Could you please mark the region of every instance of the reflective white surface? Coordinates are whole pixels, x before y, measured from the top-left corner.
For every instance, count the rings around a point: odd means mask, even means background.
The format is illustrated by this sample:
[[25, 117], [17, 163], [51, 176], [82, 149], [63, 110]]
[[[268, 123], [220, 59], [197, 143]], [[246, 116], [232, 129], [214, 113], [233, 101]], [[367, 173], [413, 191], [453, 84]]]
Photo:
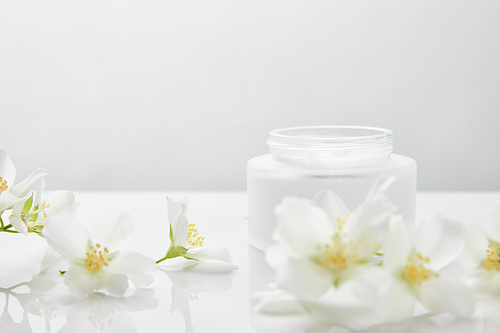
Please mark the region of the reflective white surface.
[[[205, 244], [221, 244], [227, 246], [239, 268], [231, 274], [213, 274], [156, 271], [154, 284], [145, 289], [132, 290], [124, 297], [114, 297], [97, 294], [82, 300], [69, 295], [64, 286], [53, 286], [50, 281], [60, 277], [44, 275], [39, 269], [46, 244], [44, 240], [37, 236], [26, 238], [20, 235], [0, 233], [1, 268], [0, 278], [0, 332], [216, 332], [257, 332], [250, 322], [251, 316], [261, 332], [301, 332], [297, 318], [276, 317], [266, 318], [250, 313], [250, 289], [257, 290], [266, 286], [268, 279], [259, 260], [259, 253], [249, 256], [246, 194], [242, 192], [202, 192], [182, 193], [160, 192], [76, 192], [76, 198], [81, 204], [79, 218], [85, 221], [111, 207], [116, 207], [130, 213], [135, 221], [134, 237], [128, 248], [157, 259], [163, 256], [169, 245], [165, 195], [176, 198], [189, 197], [188, 218], [205, 238]], [[417, 219], [436, 209], [469, 224], [483, 224], [487, 219], [491, 205], [500, 200], [500, 192], [480, 193], [418, 193], [417, 198]], [[480, 304], [481, 310], [474, 320], [451, 321], [445, 316], [425, 321], [417, 321], [383, 329], [380, 331], [449, 332], [481, 332], [485, 330], [500, 330], [500, 322], [495, 315], [500, 307], [500, 301]], [[27, 316], [23, 319], [23, 307]]]

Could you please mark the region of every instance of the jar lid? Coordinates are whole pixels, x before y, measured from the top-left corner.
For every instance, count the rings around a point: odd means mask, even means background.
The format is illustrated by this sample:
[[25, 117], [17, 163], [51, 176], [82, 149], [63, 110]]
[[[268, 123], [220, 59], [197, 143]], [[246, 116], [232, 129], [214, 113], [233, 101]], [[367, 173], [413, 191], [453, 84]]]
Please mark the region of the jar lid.
[[267, 143], [273, 156], [279, 161], [320, 166], [340, 164], [345, 165], [350, 165], [368, 161], [378, 160], [389, 156], [393, 148], [393, 135], [391, 130], [382, 128], [359, 126], [306, 126], [277, 129], [271, 131]]

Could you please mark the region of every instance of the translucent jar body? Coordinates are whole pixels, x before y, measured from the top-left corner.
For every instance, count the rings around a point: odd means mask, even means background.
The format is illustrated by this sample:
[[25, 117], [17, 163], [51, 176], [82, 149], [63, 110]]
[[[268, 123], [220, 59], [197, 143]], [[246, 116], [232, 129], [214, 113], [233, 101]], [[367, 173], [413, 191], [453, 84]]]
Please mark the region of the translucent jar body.
[[248, 213], [250, 244], [263, 251], [273, 243], [272, 236], [275, 225], [274, 209], [285, 196], [296, 196], [311, 199], [320, 191], [326, 189], [334, 191], [345, 203], [350, 210], [361, 204], [377, 180], [384, 175], [393, 175], [398, 179], [387, 189], [386, 195], [398, 206], [397, 214], [401, 214], [410, 229], [414, 226], [415, 214], [416, 178], [416, 162], [408, 157], [392, 153], [392, 132], [383, 129], [360, 127], [329, 127], [310, 127], [275, 130], [281, 133], [285, 133], [285, 137], [272, 138], [268, 143], [273, 153], [256, 157], [247, 162], [247, 174]]

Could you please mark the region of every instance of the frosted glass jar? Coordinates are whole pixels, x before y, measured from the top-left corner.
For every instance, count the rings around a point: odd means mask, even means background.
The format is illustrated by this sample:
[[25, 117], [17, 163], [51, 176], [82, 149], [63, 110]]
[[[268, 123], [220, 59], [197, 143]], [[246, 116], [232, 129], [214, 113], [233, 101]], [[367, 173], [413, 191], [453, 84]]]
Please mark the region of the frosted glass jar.
[[321, 190], [330, 189], [339, 195], [349, 208], [353, 209], [362, 202], [375, 182], [383, 175], [395, 175], [397, 179], [386, 192], [389, 197], [398, 207], [397, 213], [402, 215], [410, 230], [414, 225], [415, 216], [416, 178], [416, 162], [411, 158], [393, 153], [393, 135], [391, 130], [380, 128], [353, 126], [316, 126], [312, 127], [298, 127], [279, 129], [271, 131], [268, 143], [271, 153], [253, 158], [247, 162], [247, 185], [249, 230], [250, 244], [261, 250], [265, 250], [272, 242], [272, 235], [275, 225], [274, 208], [285, 196], [297, 196], [311, 199]]

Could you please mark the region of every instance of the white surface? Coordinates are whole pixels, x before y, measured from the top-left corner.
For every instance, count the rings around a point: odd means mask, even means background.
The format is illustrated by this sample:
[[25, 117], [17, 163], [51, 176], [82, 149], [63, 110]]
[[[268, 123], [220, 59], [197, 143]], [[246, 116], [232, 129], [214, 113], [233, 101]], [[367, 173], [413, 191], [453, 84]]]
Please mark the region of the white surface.
[[354, 124], [393, 128], [396, 138], [396, 152], [410, 156], [419, 163], [419, 190], [500, 190], [500, 155], [490, 148], [499, 142], [500, 72], [500, 2], [493, 0], [347, 1], [259, 0], [249, 1], [215, 0], [172, 1], [142, 0], [2, 0], [0, 4], [0, 146], [7, 150], [19, 168], [20, 177], [25, 176], [37, 166], [49, 169], [48, 189], [93, 190], [245, 190], [245, 163], [250, 158], [267, 152], [266, 142], [268, 130], [287, 126], [331, 124]]
[[[232, 283], [227, 286], [227, 290], [214, 294], [198, 290], [197, 299], [189, 301], [192, 321], [196, 332], [255, 332], [249, 321], [249, 286], [268, 283], [257, 274], [251, 275], [249, 263], [248, 238], [246, 219], [246, 194], [242, 192], [185, 192], [181, 193], [163, 192], [77, 192], [76, 197], [82, 206], [79, 216], [84, 220], [91, 220], [93, 216], [112, 206], [128, 211], [136, 220], [134, 235], [130, 248], [155, 258], [163, 256], [168, 246], [168, 240], [165, 195], [176, 198], [189, 197], [190, 203], [187, 216], [191, 222], [195, 223], [199, 231], [205, 238], [205, 243], [222, 244], [228, 246], [239, 269], [232, 274]], [[454, 216], [467, 223], [481, 224], [485, 222], [490, 208], [493, 203], [500, 201], [500, 192], [480, 193], [465, 192], [461, 193], [419, 193], [417, 197], [417, 210], [420, 217], [437, 208], [447, 215]], [[171, 299], [171, 283], [165, 274], [158, 272], [154, 284], [151, 288], [158, 303], [156, 309], [128, 313], [133, 320], [138, 332], [184, 332], [184, 320], [179, 312], [170, 313]], [[487, 322], [453, 322], [447, 329], [451, 332], [470, 332], [475, 329], [480, 333]], [[45, 332], [43, 321], [30, 314], [31, 324], [34, 332]], [[52, 331], [56, 332], [66, 321], [65, 316], [57, 316], [52, 321]], [[20, 320], [19, 308], [13, 305], [11, 309], [11, 313], [16, 321]], [[428, 326], [419, 326], [422, 332], [428, 332], [433, 327], [431, 322]], [[500, 330], [500, 323], [490, 323], [488, 328]], [[218, 279], [216, 276], [201, 279], [206, 283]], [[12, 274], [7, 274], [4, 269], [0, 277], [10, 277], [12, 282]], [[99, 310], [103, 318], [111, 308]], [[31, 244], [36, 247], [40, 245], [40, 239]], [[119, 323], [116, 318], [109, 324], [114, 325]], [[3, 309], [3, 298], [0, 298], [0, 309]], [[55, 313], [62, 312], [63, 305]], [[16, 269], [27, 269], [22, 267], [18, 265]], [[21, 328], [17, 327], [12, 332], [16, 332]], [[2, 257], [8, 255], [2, 251]]]

